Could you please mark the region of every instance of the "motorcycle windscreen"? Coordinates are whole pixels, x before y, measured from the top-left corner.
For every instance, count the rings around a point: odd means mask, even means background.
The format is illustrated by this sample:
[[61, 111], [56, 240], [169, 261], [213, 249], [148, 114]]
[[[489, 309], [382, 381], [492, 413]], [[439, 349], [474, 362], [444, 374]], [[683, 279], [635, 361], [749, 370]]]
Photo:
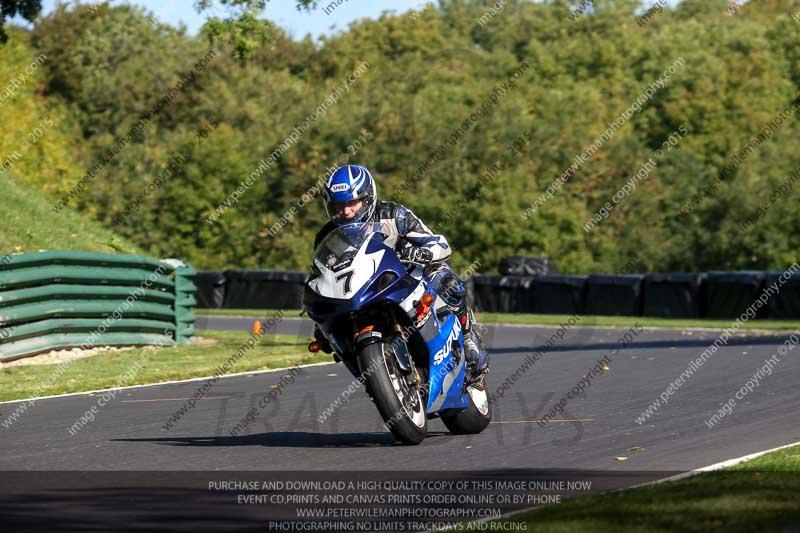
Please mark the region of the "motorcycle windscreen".
[[462, 393], [466, 370], [464, 354], [462, 354], [457, 364], [454, 360], [451, 346], [453, 341], [457, 342], [463, 346], [461, 325], [457, 322], [455, 315], [451, 314], [442, 325], [439, 335], [428, 342], [430, 358], [429, 390], [427, 412], [431, 413], [445, 409], [464, 408], [468, 406], [468, 400], [467, 395]]
[[373, 223], [351, 224], [336, 228], [321, 242], [315, 252], [313, 277], [308, 281], [308, 286], [318, 294], [325, 297], [344, 300], [353, 298], [371, 279], [376, 272], [385, 252], [385, 248], [367, 245], [380, 229], [380, 224]]

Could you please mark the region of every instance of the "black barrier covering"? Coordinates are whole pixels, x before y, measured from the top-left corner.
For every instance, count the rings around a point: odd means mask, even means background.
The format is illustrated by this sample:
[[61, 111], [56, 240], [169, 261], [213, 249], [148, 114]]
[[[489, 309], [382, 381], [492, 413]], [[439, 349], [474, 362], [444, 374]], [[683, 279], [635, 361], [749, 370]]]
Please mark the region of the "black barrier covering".
[[304, 284], [306, 279], [306, 274], [301, 272], [265, 270], [229, 270], [224, 272], [227, 282], [223, 307], [227, 309], [301, 309]]
[[504, 276], [500, 281], [501, 312], [522, 313], [532, 313], [535, 298], [534, 285], [534, 278], [530, 277]]
[[680, 472], [502, 469], [469, 472], [393, 471], [288, 472], [282, 471], [214, 472], [101, 472], [4, 472], [0, 495], [4, 527], [8, 531], [92, 531], [217, 532], [242, 531], [276, 532], [309, 531], [332, 533], [356, 531], [437, 531], [461, 522], [460, 531], [525, 531], [526, 524], [511, 517], [510, 524], [521, 524], [510, 528], [482, 527], [477, 521], [528, 508], [561, 502], [571, 497], [610, 491], [672, 476]]
[[475, 294], [474, 279], [474, 275], [463, 280], [464, 287], [466, 292], [465, 299], [466, 303], [470, 308], [475, 309]]
[[216, 309], [223, 307], [226, 285], [226, 279], [224, 273], [219, 271], [199, 271], [192, 279], [197, 287], [195, 295], [197, 302], [197, 308]]
[[499, 285], [500, 277], [488, 275], [473, 275], [470, 279], [472, 290], [472, 297], [473, 307], [476, 311], [485, 312], [498, 312], [499, 306]]
[[641, 316], [641, 291], [644, 275], [590, 275], [587, 280], [586, 285], [584, 313], [588, 315], [608, 315]]
[[533, 312], [539, 314], [564, 314], [568, 315], [583, 314], [585, 282], [586, 284], [586, 276], [544, 276], [534, 279], [534, 299]]
[[[739, 316], [759, 297], [767, 282], [775, 283], [782, 272], [769, 273], [749, 271], [676, 274], [566, 276], [496, 276], [475, 274], [465, 282], [468, 305], [480, 312], [646, 316], [676, 318], [734, 318]], [[268, 270], [230, 270], [224, 272], [202, 271], [193, 279], [198, 287], [197, 299], [199, 308], [301, 309], [305, 273]], [[800, 318], [800, 274], [796, 273], [778, 294], [770, 297], [769, 305], [762, 308], [756, 318]]]
[[559, 272], [555, 265], [550, 259], [541, 257], [511, 256], [507, 256], [500, 259], [499, 269], [500, 275], [531, 276], [554, 275]]
[[800, 318], [800, 272], [793, 272], [783, 277], [783, 284], [780, 284], [779, 279], [783, 276], [784, 272], [769, 272], [766, 276], [766, 288], [778, 283], [778, 293], [770, 296], [768, 303], [768, 314], [769, 318], [780, 319], [795, 319]]
[[[705, 318], [737, 318], [760, 296], [766, 276], [764, 272], [756, 271], [744, 271], [740, 272], [708, 272], [703, 283], [703, 295], [704, 307], [702, 311]], [[759, 309], [755, 318], [766, 318], [768, 311], [768, 307], [764, 306]]]
[[517, 276], [503, 276], [473, 275], [471, 283], [474, 296], [473, 298], [475, 310], [482, 312], [533, 313], [534, 291], [533, 286], [534, 278]]
[[702, 274], [660, 273], [646, 275], [644, 279], [642, 309], [642, 316], [669, 318], [699, 318], [701, 302], [700, 293]]

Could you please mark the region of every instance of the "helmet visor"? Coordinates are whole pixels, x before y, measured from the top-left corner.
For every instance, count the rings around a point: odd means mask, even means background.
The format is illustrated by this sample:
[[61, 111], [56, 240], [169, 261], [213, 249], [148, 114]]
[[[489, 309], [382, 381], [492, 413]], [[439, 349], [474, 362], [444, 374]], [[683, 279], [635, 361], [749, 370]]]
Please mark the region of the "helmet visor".
[[367, 197], [354, 199], [336, 202], [330, 201], [326, 203], [327, 212], [330, 218], [333, 222], [338, 224], [357, 221], [369, 211], [369, 202]]

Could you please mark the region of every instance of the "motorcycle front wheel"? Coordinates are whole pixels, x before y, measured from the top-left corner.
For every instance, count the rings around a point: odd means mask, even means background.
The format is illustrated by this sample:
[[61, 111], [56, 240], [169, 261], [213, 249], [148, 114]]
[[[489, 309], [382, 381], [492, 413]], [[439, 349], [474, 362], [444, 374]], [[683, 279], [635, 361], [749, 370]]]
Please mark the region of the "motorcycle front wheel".
[[425, 410], [426, 405], [424, 395], [416, 388], [409, 385], [397, 362], [392, 345], [386, 342], [377, 342], [366, 346], [358, 354], [359, 364], [366, 379], [367, 389], [388, 429], [404, 444], [415, 445], [423, 441], [427, 433], [427, 418]]

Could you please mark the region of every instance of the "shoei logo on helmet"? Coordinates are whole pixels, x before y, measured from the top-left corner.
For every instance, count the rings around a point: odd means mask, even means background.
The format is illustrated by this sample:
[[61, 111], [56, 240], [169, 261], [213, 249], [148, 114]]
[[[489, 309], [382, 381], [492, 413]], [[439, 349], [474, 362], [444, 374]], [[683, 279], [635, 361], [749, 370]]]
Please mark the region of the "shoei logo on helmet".
[[348, 189], [348, 185], [346, 184], [336, 184], [331, 187], [331, 192], [336, 192], [343, 191]]

